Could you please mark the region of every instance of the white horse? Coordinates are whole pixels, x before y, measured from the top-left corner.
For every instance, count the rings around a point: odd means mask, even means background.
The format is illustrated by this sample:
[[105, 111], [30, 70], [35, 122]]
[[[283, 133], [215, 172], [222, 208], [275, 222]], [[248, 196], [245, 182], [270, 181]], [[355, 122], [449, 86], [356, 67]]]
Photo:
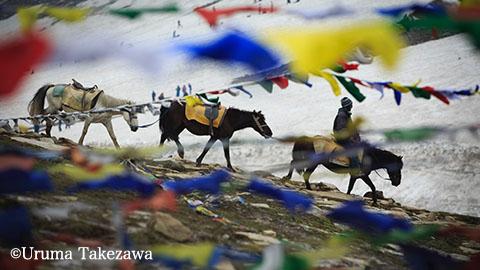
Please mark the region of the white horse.
[[[38, 90], [33, 98], [28, 105], [28, 111], [30, 116], [56, 113], [62, 110], [66, 112], [70, 112], [81, 111], [81, 110], [71, 108], [65, 104], [63, 99], [64, 95], [54, 96], [54, 89], [56, 85], [52, 84], [48, 84], [43, 86]], [[119, 145], [115, 136], [111, 120], [114, 115], [122, 115], [125, 121], [129, 124], [131, 131], [135, 132], [138, 128], [138, 120], [135, 112], [125, 109], [120, 110], [122, 111], [99, 113], [91, 114], [84, 122], [83, 131], [78, 143], [82, 145], [86, 134], [91, 123], [100, 123], [105, 126], [115, 147], [119, 148]], [[110, 96], [101, 91], [92, 103], [92, 107], [87, 109], [100, 109], [111, 108], [123, 105], [133, 105], [133, 102], [125, 99], [121, 99]], [[47, 136], [51, 136], [51, 129], [53, 124], [51, 119], [46, 118], [46, 132]], [[68, 88], [63, 91], [85, 91]], [[44, 109], [45, 98], [47, 99], [48, 107]], [[34, 124], [39, 124], [39, 120], [33, 120]]]

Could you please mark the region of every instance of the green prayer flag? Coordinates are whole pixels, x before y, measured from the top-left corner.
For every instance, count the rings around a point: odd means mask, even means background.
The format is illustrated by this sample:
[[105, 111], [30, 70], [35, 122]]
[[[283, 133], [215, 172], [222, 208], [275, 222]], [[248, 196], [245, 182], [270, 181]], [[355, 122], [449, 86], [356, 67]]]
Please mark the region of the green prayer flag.
[[409, 243], [413, 241], [417, 241], [426, 239], [430, 237], [436, 233], [439, 229], [439, 225], [417, 225], [412, 231], [408, 231], [394, 230], [385, 235], [375, 237], [371, 241], [376, 245], [382, 245], [390, 243], [397, 244], [404, 244]]
[[310, 269], [310, 265], [307, 259], [304, 258], [296, 255], [285, 255], [283, 265], [281, 269], [284, 270], [306, 270]]
[[335, 76], [337, 79], [344, 87], [357, 101], [362, 102], [366, 97], [361, 93], [359, 89], [352, 81], [348, 81], [343, 77], [335, 75]]
[[271, 93], [273, 92], [273, 82], [269, 80], [265, 80], [263, 81], [259, 81], [258, 84], [268, 92]]
[[417, 141], [424, 140], [428, 139], [432, 137], [436, 134], [438, 130], [437, 128], [427, 127], [423, 127], [423, 128], [401, 129], [397, 129], [389, 131], [384, 132], [384, 135], [388, 141]]
[[179, 10], [178, 6], [175, 4], [172, 4], [161, 7], [155, 8], [131, 8], [111, 9], [110, 8], [109, 13], [115, 15], [125, 17], [129, 19], [135, 19], [141, 16], [142, 14], [147, 13], [169, 13], [178, 12]]
[[431, 95], [430, 93], [420, 88], [412, 86], [409, 86], [407, 87], [416, 98], [421, 98], [430, 99]]

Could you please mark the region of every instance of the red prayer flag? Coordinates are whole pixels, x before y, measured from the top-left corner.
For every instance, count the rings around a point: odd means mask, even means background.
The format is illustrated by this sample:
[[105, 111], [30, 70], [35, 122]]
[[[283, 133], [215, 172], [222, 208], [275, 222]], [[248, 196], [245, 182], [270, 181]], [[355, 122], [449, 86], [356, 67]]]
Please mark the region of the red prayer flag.
[[446, 104], [449, 105], [449, 101], [447, 97], [441, 93], [437, 91], [432, 87], [428, 86], [420, 88], [428, 92]]
[[176, 203], [176, 196], [174, 192], [170, 191], [159, 191], [152, 197], [148, 199], [140, 199], [132, 201], [128, 203], [123, 206], [123, 211], [127, 214], [133, 211], [144, 208], [148, 208], [154, 210], [166, 210], [175, 211], [177, 206]]
[[277, 11], [278, 9], [274, 7], [265, 8], [253, 6], [244, 6], [240, 7], [226, 8], [223, 9], [209, 10], [205, 8], [196, 8], [195, 11], [206, 20], [211, 27], [217, 26], [218, 17], [223, 16], [228, 17], [240, 12], [253, 12], [257, 11], [261, 13], [272, 13]]
[[339, 64], [341, 64], [341, 65], [345, 71], [354, 70], [358, 70], [359, 64], [353, 63], [348, 63], [344, 61], [340, 61]]
[[270, 79], [271, 81], [277, 85], [282, 89], [283, 89], [287, 88], [289, 84], [288, 80], [285, 76], [281, 76], [279, 77], [278, 77]]
[[49, 40], [44, 36], [30, 32], [10, 40], [2, 42], [0, 45], [0, 97], [11, 95], [19, 86], [21, 82], [30, 71], [42, 61], [45, 59], [52, 49]]

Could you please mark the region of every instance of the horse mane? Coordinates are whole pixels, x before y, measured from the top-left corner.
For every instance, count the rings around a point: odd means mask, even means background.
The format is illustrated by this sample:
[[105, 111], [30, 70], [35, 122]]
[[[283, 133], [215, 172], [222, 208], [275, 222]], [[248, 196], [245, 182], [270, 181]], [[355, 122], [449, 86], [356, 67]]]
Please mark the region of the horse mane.
[[123, 105], [127, 105], [127, 104], [131, 105], [135, 104], [134, 102], [126, 99], [118, 98], [108, 95], [104, 93], [104, 97], [101, 100], [102, 105], [108, 108], [115, 107]]
[[366, 148], [370, 150], [367, 150], [370, 155], [373, 155], [380, 159], [391, 159], [395, 161], [399, 161], [403, 164], [401, 155], [400, 157], [391, 152], [386, 150], [371, 146], [372, 147]]
[[249, 111], [241, 109], [239, 109], [235, 107], [229, 107], [228, 110], [232, 110], [242, 113], [259, 114], [265, 121], [265, 117], [261, 111], [257, 111], [253, 110], [254, 111]]

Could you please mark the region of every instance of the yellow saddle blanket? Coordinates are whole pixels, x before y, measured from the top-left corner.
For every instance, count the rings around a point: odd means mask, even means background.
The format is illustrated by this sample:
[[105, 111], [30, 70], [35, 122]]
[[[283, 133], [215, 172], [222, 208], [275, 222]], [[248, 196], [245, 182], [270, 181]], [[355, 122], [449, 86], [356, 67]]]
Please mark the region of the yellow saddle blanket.
[[[209, 126], [210, 125], [209, 120], [206, 115], [207, 106], [203, 105], [190, 105], [186, 104], [185, 107], [185, 115], [188, 121], [189, 120], [193, 120], [205, 125]], [[213, 122], [213, 127], [218, 128], [222, 123], [227, 110], [224, 106], [219, 106], [218, 110], [218, 114], [215, 118]]]
[[72, 85], [67, 85], [63, 91], [62, 100], [62, 105], [74, 110], [81, 111], [85, 111], [90, 110], [94, 107], [98, 97], [103, 91], [98, 89], [91, 91], [87, 91], [74, 88]]
[[[336, 143], [334, 138], [325, 136], [318, 135], [313, 137], [313, 144], [315, 152], [318, 153], [328, 154], [336, 152], [343, 151], [344, 149], [343, 147]], [[331, 158], [329, 162], [345, 167], [349, 167], [350, 163], [350, 158], [346, 156], [337, 156]], [[358, 156], [359, 160], [362, 161], [363, 157], [363, 150]]]

